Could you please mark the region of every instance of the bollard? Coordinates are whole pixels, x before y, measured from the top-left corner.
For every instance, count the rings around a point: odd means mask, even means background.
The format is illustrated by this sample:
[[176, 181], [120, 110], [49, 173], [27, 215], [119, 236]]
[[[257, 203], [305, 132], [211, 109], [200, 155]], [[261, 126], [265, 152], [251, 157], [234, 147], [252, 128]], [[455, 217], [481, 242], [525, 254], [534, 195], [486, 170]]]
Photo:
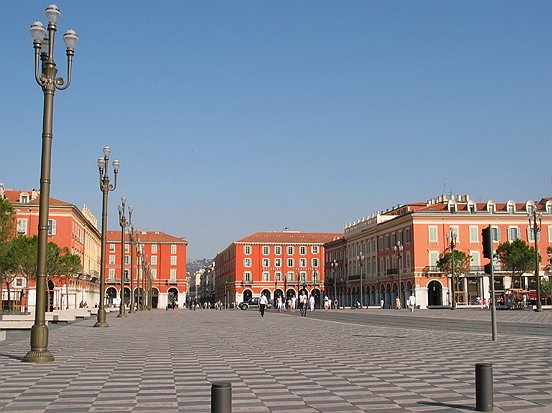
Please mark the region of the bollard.
[[476, 411], [480, 411], [489, 412], [493, 411], [493, 381], [492, 364], [488, 363], [476, 363], [475, 367], [476, 403]]
[[213, 382], [211, 389], [211, 413], [231, 413], [232, 409], [231, 402], [232, 404], [231, 389], [231, 382]]

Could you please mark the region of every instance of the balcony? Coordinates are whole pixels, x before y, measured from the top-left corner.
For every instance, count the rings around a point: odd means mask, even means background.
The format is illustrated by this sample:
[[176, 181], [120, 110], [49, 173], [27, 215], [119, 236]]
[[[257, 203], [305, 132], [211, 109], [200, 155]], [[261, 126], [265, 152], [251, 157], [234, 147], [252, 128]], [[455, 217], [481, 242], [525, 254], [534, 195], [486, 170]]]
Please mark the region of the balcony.
[[175, 278], [171, 278], [167, 280], [166, 280], [165, 284], [168, 285], [177, 285], [177, 279]]
[[243, 280], [242, 282], [242, 286], [252, 286], [253, 282], [250, 280]]
[[386, 275], [398, 275], [398, 269], [396, 268], [390, 268], [392, 269], [387, 269], [386, 271]]

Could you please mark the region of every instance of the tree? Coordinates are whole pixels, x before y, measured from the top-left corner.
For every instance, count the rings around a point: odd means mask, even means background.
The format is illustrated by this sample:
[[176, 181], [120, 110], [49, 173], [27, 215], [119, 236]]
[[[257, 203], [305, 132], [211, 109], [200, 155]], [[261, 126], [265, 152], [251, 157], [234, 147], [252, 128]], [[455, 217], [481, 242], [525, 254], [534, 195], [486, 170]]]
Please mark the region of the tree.
[[[521, 287], [521, 278], [524, 273], [529, 272], [534, 269], [535, 261], [535, 249], [531, 247], [524, 241], [520, 239], [517, 239], [511, 242], [508, 241], [499, 245], [497, 249], [498, 257], [505, 269], [512, 273], [512, 280], [515, 276], [519, 276], [520, 285]], [[540, 255], [538, 259], [540, 263]]]
[[10, 276], [10, 270], [11, 266], [10, 261], [10, 257], [8, 244], [15, 234], [15, 212], [11, 204], [6, 200], [0, 198], [0, 304], [3, 293], [3, 284], [5, 283], [8, 290], [8, 309], [11, 310], [10, 291], [10, 284], [14, 278]]
[[[470, 272], [471, 257], [463, 251], [459, 250], [454, 250], [454, 270], [455, 275], [466, 274]], [[437, 264], [442, 271], [447, 274], [452, 274], [453, 262], [453, 254], [450, 252], [448, 252], [443, 254], [437, 262]]]
[[541, 279], [541, 296], [543, 297], [552, 296], [552, 280], [550, 277], [547, 279]]

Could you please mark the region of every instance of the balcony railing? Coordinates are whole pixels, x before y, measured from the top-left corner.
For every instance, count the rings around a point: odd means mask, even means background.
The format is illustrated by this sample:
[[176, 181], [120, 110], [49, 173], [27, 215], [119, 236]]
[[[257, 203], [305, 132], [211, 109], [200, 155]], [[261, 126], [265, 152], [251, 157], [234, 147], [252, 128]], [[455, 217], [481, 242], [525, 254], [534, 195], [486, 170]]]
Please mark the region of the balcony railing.
[[392, 269], [387, 269], [386, 271], [386, 275], [398, 275], [398, 269], [396, 268], [390, 268]]
[[173, 278], [166, 280], [166, 285], [177, 285], [177, 280], [176, 278]]
[[250, 280], [243, 280], [242, 283], [243, 286], [250, 286], [254, 283]]

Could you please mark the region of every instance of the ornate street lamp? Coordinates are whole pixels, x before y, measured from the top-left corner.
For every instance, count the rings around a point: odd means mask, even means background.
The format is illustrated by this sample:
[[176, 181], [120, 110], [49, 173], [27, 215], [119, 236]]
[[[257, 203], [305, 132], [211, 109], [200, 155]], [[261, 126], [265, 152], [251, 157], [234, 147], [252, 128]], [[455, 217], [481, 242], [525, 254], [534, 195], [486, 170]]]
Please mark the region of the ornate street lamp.
[[338, 263], [337, 260], [335, 260], [329, 265], [331, 265], [333, 280], [333, 285], [334, 299], [334, 303], [337, 298], [336, 285], [336, 271], [338, 267]]
[[360, 307], [362, 310], [363, 306], [363, 295], [364, 297], [363, 290], [363, 271], [362, 273], [363, 262], [365, 258], [362, 252], [359, 253], [361, 254], [357, 256], [357, 260], [359, 261], [360, 275]]
[[402, 253], [404, 248], [400, 241], [397, 241], [397, 245], [393, 246], [393, 250], [397, 257], [397, 262], [398, 284], [398, 290], [397, 290], [399, 301], [399, 305], [401, 309], [403, 308], [402, 303], [402, 295], [401, 286], [402, 282], [401, 277], [402, 276], [401, 271]]
[[529, 227], [533, 232], [534, 241], [535, 247], [535, 272], [536, 284], [537, 302], [535, 310], [537, 312], [542, 312], [541, 293], [541, 286], [539, 270], [539, 265], [538, 238], [538, 234], [540, 231], [542, 223], [542, 218], [541, 214], [536, 212], [536, 207], [533, 207], [531, 213], [530, 211], [528, 215], [529, 223]]
[[100, 283], [99, 306], [97, 316], [97, 321], [93, 327], [108, 327], [106, 320], [106, 313], [104, 305], [105, 289], [105, 256], [106, 244], [108, 203], [108, 193], [116, 189], [117, 180], [120, 164], [118, 160], [114, 160], [112, 164], [114, 175], [114, 183], [110, 184], [109, 169], [109, 158], [111, 151], [109, 146], [103, 147], [103, 157], [99, 157], [97, 161], [99, 173], [99, 187], [102, 194], [102, 221], [101, 225], [102, 229], [101, 237], [100, 266]]
[[125, 251], [125, 228], [129, 223], [125, 215], [125, 208], [131, 217], [132, 207], [130, 206], [126, 209], [126, 197], [122, 196], [118, 209], [119, 213], [119, 223], [121, 227], [121, 283], [120, 281], [121, 297], [120, 309], [118, 317], [126, 317], [126, 310], [124, 289], [125, 281], [124, 269], [125, 267], [124, 263]]
[[456, 286], [455, 271], [455, 253], [456, 239], [456, 234], [451, 228], [450, 235], [450, 240], [451, 262], [451, 294], [452, 298], [451, 305], [451, 310], [456, 310], [457, 306], [456, 299]]
[[53, 108], [55, 91], [67, 89], [71, 83], [72, 61], [78, 38], [76, 32], [70, 28], [63, 36], [67, 58], [67, 82], [61, 77], [57, 77], [57, 69], [54, 60], [54, 42], [57, 29], [57, 20], [61, 14], [56, 5], [52, 4], [46, 9], [45, 14], [48, 21], [47, 31], [41, 22], [37, 20], [31, 25], [30, 30], [35, 51], [35, 80], [43, 90], [44, 98], [40, 186], [39, 211], [37, 270], [35, 316], [34, 324], [31, 329], [31, 349], [22, 360], [28, 362], [50, 362], [55, 359], [48, 349], [48, 329], [45, 319], [45, 314], [47, 303], [47, 270], [46, 266], [48, 235], [48, 220], [50, 185], [51, 167], [51, 153], [53, 134]]

